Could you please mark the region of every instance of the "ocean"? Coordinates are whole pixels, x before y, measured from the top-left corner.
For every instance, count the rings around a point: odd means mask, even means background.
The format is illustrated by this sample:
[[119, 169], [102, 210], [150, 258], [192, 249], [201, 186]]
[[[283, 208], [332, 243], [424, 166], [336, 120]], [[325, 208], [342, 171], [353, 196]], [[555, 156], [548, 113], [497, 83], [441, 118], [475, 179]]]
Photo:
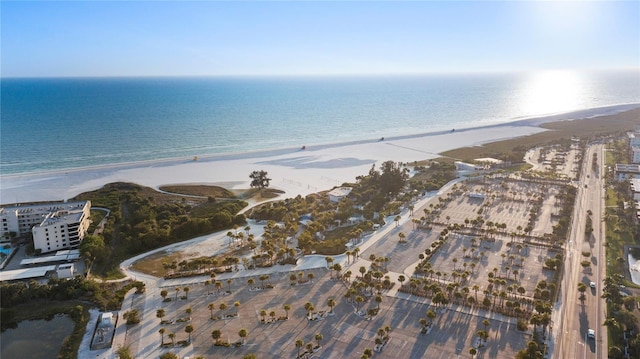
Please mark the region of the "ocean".
[[593, 72], [562, 71], [498, 74], [343, 77], [271, 77], [135, 78], [3, 78], [0, 83], [0, 174], [6, 175], [141, 161], [307, 146], [372, 139], [496, 124], [582, 109], [640, 102], [640, 70]]

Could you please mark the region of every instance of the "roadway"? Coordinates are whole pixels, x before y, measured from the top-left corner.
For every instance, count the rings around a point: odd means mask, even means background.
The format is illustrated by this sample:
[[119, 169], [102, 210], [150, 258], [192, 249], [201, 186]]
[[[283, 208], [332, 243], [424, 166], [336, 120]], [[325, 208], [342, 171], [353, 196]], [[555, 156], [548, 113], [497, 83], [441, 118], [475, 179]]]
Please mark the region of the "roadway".
[[[606, 274], [604, 239], [604, 193], [605, 184], [604, 177], [604, 145], [591, 145], [585, 150], [578, 188], [569, 240], [566, 245], [566, 256], [559, 300], [553, 314], [555, 342], [557, 347], [553, 351], [553, 357], [562, 358], [607, 359], [607, 338], [606, 327], [601, 324], [604, 322], [606, 305], [600, 296], [604, 279]], [[584, 235], [589, 209], [591, 213], [593, 232], [588, 235]], [[577, 285], [581, 282], [587, 284], [587, 289], [582, 300]], [[595, 153], [599, 165], [594, 172], [592, 165], [592, 160]], [[595, 329], [595, 339], [587, 338], [588, 329]], [[591, 262], [590, 268], [584, 269], [581, 264], [585, 259]], [[589, 287], [590, 282], [595, 282], [595, 288]], [[589, 256], [583, 256], [583, 252], [590, 252]]]

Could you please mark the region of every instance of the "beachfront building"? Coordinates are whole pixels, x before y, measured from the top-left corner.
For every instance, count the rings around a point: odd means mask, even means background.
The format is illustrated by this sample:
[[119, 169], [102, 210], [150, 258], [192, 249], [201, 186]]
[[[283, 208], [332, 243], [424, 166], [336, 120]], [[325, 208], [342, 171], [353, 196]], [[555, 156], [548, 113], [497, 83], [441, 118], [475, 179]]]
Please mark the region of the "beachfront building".
[[78, 247], [85, 235], [90, 224], [90, 214], [91, 202], [87, 201], [80, 202], [58, 203], [51, 203], [32, 205], [22, 205], [0, 208], [0, 237], [27, 235], [30, 232], [33, 236], [34, 249], [43, 253]]
[[640, 163], [640, 146], [635, 146], [631, 147], [631, 162], [634, 163]]
[[627, 136], [628, 136], [629, 144], [630, 147], [639, 146], [640, 146], [640, 133], [637, 128], [636, 131], [628, 133]]
[[330, 201], [336, 203], [345, 198], [349, 195], [353, 188], [349, 187], [337, 187], [339, 188], [335, 188], [329, 192], [328, 191], [328, 196]]
[[[640, 219], [640, 179], [636, 178], [633, 178], [629, 180], [630, 184], [630, 188], [633, 200], [632, 203], [628, 204], [629, 206], [633, 206], [634, 209], [635, 207], [635, 216], [634, 218], [637, 223]], [[626, 208], [626, 203], [625, 206]]]
[[615, 178], [619, 181], [627, 180], [633, 178], [640, 178], [640, 164], [615, 164]]

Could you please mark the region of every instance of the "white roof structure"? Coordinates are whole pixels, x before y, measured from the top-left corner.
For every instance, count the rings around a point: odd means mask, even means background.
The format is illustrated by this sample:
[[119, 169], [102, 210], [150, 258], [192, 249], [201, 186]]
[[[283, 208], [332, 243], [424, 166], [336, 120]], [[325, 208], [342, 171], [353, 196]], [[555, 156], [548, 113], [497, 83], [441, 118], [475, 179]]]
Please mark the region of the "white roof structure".
[[80, 258], [80, 254], [79, 253], [74, 253], [58, 255], [58, 254], [51, 256], [32, 258], [25, 259], [21, 260], [20, 265], [29, 265], [49, 263], [56, 262], [70, 261], [74, 261]]
[[56, 265], [47, 266], [28, 268], [0, 272], [0, 282], [5, 281], [17, 280], [33, 278], [44, 277], [47, 272], [56, 270]]
[[503, 162], [503, 161], [498, 159], [487, 157], [485, 158], [480, 158], [474, 159], [474, 161], [483, 163], [502, 164]]
[[328, 196], [331, 202], [338, 202], [342, 199], [348, 196], [352, 190], [352, 188], [350, 187], [337, 187], [339, 188], [335, 188], [329, 192], [328, 191]]
[[640, 179], [634, 178], [632, 179], [630, 179], [631, 189], [634, 193], [640, 192]]

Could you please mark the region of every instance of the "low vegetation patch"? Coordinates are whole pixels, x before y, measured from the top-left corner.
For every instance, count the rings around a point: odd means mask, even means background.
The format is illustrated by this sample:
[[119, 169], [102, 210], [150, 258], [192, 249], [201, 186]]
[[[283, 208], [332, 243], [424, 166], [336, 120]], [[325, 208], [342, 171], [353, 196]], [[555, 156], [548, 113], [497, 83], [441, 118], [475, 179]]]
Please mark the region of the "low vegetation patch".
[[[104, 207], [112, 210], [102, 235], [88, 236], [83, 242], [80, 249], [88, 262], [91, 273], [104, 277], [117, 276], [117, 266], [121, 261], [134, 255], [170, 244], [246, 223], [244, 216], [236, 214], [248, 204], [239, 200], [217, 201], [214, 197], [196, 198], [161, 193], [150, 188], [128, 183], [111, 183], [98, 190], [81, 194], [72, 200], [91, 200], [93, 206]], [[217, 189], [218, 192], [226, 194], [222, 189]], [[184, 187], [169, 189], [184, 190]], [[196, 190], [204, 190], [202, 185]]]

